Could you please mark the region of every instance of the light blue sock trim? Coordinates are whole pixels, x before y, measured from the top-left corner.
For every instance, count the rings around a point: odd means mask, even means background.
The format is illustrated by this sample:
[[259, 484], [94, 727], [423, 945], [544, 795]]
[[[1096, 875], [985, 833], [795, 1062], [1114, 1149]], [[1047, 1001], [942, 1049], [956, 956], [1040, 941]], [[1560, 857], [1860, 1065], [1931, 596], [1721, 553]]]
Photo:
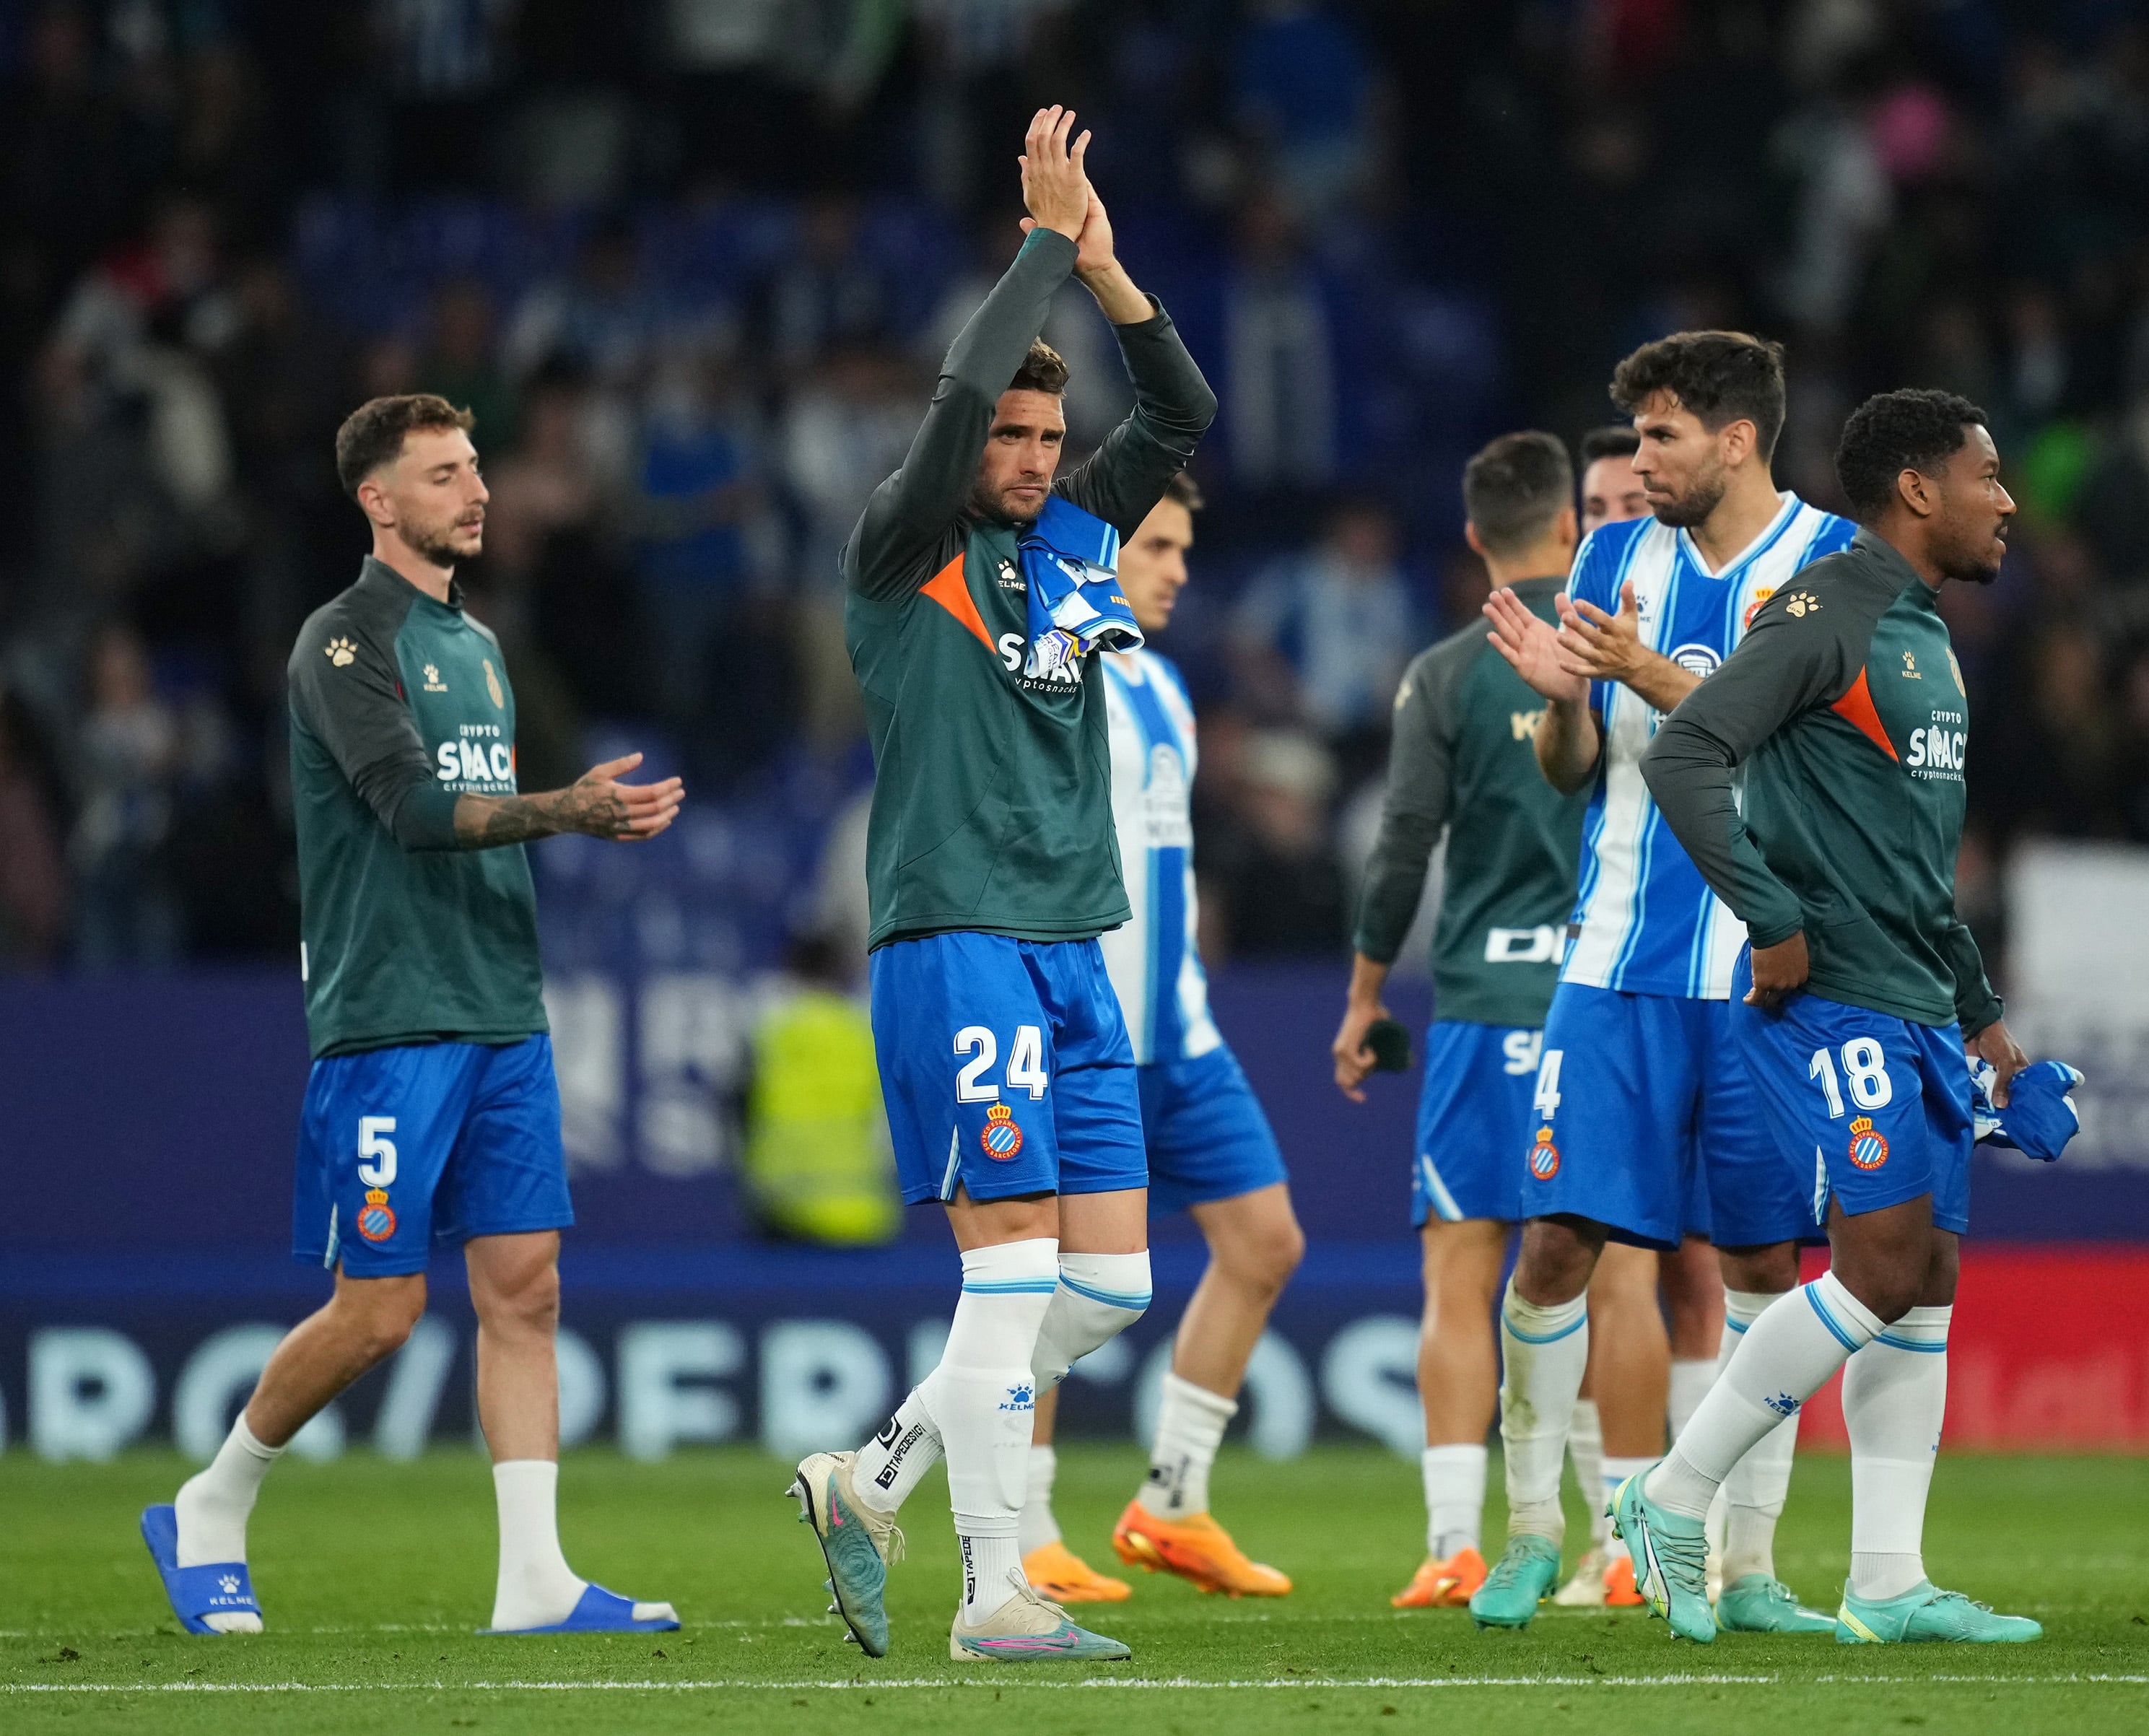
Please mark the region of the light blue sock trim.
[[1944, 1354], [1947, 1348], [1946, 1340], [1943, 1338], [1938, 1341], [1923, 1341], [1900, 1336], [1890, 1331], [1883, 1331], [1873, 1341], [1893, 1348], [1908, 1351], [1932, 1354]]
[[1829, 1332], [1848, 1351], [1855, 1353], [1860, 1346], [1834, 1318], [1816, 1295], [1817, 1285], [1811, 1284], [1803, 1286], [1802, 1291], [1814, 1312]]
[[1108, 1306], [1135, 1312], [1145, 1311], [1152, 1301], [1152, 1292], [1113, 1292], [1088, 1286], [1069, 1276], [1063, 1271], [1058, 1281], [1074, 1293], [1087, 1299]]
[[1037, 1294], [1050, 1295], [1057, 1287], [1057, 1280], [1040, 1278], [1031, 1280], [976, 1281], [966, 1280], [961, 1287], [964, 1293], [984, 1295]]
[[1743, 1336], [1749, 1329], [1750, 1322], [1739, 1322], [1727, 1316], [1724, 1324], [1727, 1329]]
[[1587, 1325], [1588, 1316], [1585, 1305], [1573, 1322], [1552, 1332], [1542, 1335], [1527, 1332], [1517, 1326], [1507, 1309], [1503, 1306], [1501, 1319], [1504, 1329], [1525, 1343], [1539, 1346], [1558, 1341]]

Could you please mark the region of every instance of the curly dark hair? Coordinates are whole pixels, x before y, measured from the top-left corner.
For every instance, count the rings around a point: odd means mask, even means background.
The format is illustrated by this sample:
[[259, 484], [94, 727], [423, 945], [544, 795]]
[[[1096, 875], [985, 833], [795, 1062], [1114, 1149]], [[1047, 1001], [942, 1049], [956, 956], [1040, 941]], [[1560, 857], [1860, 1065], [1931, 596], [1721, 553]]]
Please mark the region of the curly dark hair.
[[346, 494], [355, 499], [360, 486], [379, 468], [391, 462], [400, 454], [405, 435], [411, 431], [459, 428], [468, 433], [476, 425], [472, 411], [457, 408], [444, 398], [430, 394], [410, 394], [374, 398], [361, 405], [343, 421], [335, 436], [335, 449], [339, 480]]
[[1475, 455], [1467, 464], [1462, 484], [1466, 514], [1488, 554], [1502, 557], [1525, 552], [1550, 529], [1562, 509], [1573, 506], [1573, 470], [1563, 444], [1555, 435], [1535, 430], [1499, 435]]
[[1041, 339], [1034, 340], [1023, 363], [1007, 389], [1035, 390], [1057, 396], [1064, 393], [1070, 373], [1065, 360]]
[[1847, 420], [1834, 459], [1838, 480], [1857, 518], [1865, 522], [1879, 516], [1895, 497], [1898, 477], [1905, 468], [1930, 475], [1965, 444], [1967, 426], [1987, 425], [1986, 412], [1969, 400], [1952, 393], [1932, 389], [1903, 389], [1874, 395], [1857, 408]]
[[1619, 409], [1633, 415], [1653, 394], [1667, 393], [1714, 432], [1739, 419], [1752, 421], [1764, 461], [1772, 455], [1785, 417], [1784, 350], [1780, 344], [1739, 332], [1706, 330], [1678, 333], [1640, 347], [1617, 365], [1609, 393]]

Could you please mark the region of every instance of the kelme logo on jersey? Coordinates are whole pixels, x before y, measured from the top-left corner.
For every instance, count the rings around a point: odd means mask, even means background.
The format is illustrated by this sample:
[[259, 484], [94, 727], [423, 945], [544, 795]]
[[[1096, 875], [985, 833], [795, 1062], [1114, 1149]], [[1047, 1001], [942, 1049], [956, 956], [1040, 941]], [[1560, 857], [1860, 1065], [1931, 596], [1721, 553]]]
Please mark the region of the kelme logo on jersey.
[[981, 1131], [980, 1141], [986, 1155], [994, 1160], [1008, 1161], [1017, 1156], [1024, 1145], [1024, 1133], [1013, 1119], [1013, 1111], [1004, 1104], [995, 1104], [987, 1112], [987, 1124]]
[[489, 696], [496, 708], [505, 710], [505, 695], [500, 679], [491, 661], [487, 659], [482, 662]]
[[361, 1237], [370, 1243], [384, 1241], [393, 1236], [396, 1225], [395, 1216], [389, 1204], [389, 1194], [381, 1188], [372, 1188], [365, 1194], [365, 1202], [356, 1216], [356, 1226]]
[[347, 667], [355, 661], [355, 647], [348, 637], [338, 637], [330, 641], [324, 648], [325, 654], [335, 667]]
[[1531, 1174], [1539, 1181], [1548, 1181], [1558, 1174], [1560, 1165], [1560, 1155], [1553, 1140], [1553, 1129], [1546, 1127], [1538, 1130], [1535, 1144], [1528, 1154], [1527, 1163]]
[[1883, 1166], [1888, 1159], [1890, 1149], [1885, 1136], [1877, 1131], [1870, 1117], [1860, 1115], [1850, 1123], [1850, 1137], [1849, 1155], [1850, 1162], [1860, 1170], [1875, 1170]]

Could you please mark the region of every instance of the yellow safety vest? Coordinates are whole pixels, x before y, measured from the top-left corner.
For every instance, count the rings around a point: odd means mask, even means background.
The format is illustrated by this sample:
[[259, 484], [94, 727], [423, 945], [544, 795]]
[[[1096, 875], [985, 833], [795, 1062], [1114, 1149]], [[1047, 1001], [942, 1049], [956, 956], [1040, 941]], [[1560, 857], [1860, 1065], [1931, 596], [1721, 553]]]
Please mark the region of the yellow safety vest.
[[752, 1035], [753, 1075], [748, 1097], [744, 1172], [752, 1203], [762, 1220], [782, 1233], [830, 1245], [864, 1245], [890, 1240], [900, 1227], [901, 1215], [868, 1019], [855, 1001], [826, 989], [808, 989], [780, 1003], [761, 1019]]

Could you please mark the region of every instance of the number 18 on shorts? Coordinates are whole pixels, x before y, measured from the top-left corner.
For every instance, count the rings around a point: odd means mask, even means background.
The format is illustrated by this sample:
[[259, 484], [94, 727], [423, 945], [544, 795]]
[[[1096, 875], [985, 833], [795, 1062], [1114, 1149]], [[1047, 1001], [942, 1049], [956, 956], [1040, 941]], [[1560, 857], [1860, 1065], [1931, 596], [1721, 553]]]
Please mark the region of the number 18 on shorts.
[[1823, 1224], [1832, 1197], [1850, 1216], [1882, 1209], [1930, 1193], [1935, 1225], [1959, 1234], [1967, 1230], [1970, 1158], [1975, 1143], [1968, 1073], [1962, 1039], [1955, 1026], [1930, 1026], [1801, 992], [1774, 1014], [1746, 1005], [1742, 999], [1751, 984], [1749, 957], [1743, 953], [1735, 969], [1730, 1005], [1734, 1033], [1785, 1160], [1810, 1177], [1815, 1224]]
[[982, 933], [955, 933], [888, 943], [871, 955], [872, 1013], [877, 1056], [904, 1202], [954, 1199], [959, 1190], [979, 1201], [1040, 1194], [1109, 1191], [1147, 1185], [1137, 1076], [1120, 1007], [1095, 940], [1041, 943]]

